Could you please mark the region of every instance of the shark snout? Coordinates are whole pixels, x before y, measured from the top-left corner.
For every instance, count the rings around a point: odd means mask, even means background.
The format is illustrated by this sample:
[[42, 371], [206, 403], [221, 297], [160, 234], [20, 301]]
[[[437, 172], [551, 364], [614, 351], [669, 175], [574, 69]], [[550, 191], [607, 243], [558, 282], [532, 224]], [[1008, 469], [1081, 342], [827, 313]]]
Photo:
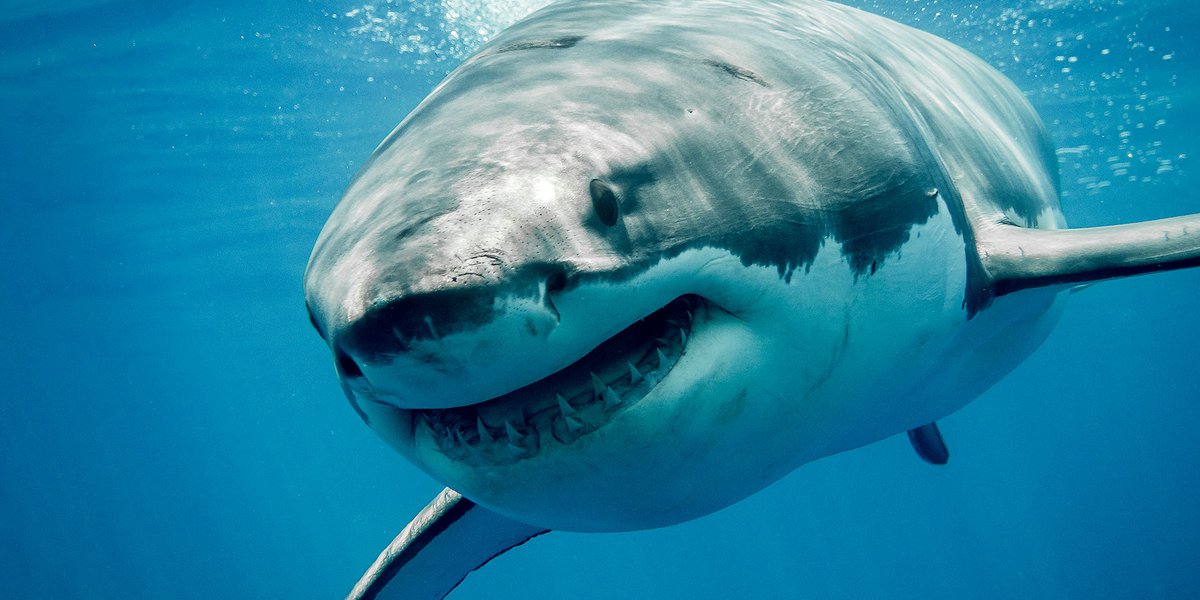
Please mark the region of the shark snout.
[[371, 308], [335, 335], [332, 344], [339, 374], [351, 388], [370, 394], [374, 399], [403, 408], [431, 408], [455, 406], [479, 402], [504, 393], [525, 382], [527, 368], [548, 354], [551, 334], [560, 325], [560, 316], [554, 305], [554, 295], [565, 286], [566, 278], [561, 269], [539, 268], [532, 274], [500, 285], [452, 287], [402, 296]]

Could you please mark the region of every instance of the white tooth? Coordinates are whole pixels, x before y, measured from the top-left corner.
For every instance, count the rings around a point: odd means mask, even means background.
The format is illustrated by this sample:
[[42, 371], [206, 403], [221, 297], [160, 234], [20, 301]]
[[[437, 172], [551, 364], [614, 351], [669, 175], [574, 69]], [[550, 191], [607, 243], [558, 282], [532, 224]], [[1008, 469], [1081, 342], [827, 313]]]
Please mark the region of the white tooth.
[[611, 388], [607, 388], [603, 393], [604, 403], [604, 409], [610, 409], [621, 403], [621, 399]]
[[495, 441], [480, 417], [477, 416], [477, 429], [482, 443], [492, 443]]
[[660, 346], [668, 346], [671, 344], [670, 340], [664, 337], [660, 337], [655, 340]]
[[601, 397], [606, 389], [608, 389], [608, 387], [594, 372], [590, 374], [594, 389], [594, 393], [597, 398]]
[[687, 335], [683, 328], [680, 328], [679, 333], [680, 331], [681, 344], [685, 346], [686, 346], [687, 342]]
[[431, 315], [425, 315], [424, 320], [428, 330], [434, 340], [441, 339], [435, 327]]
[[403, 342], [407, 339], [405, 337], [397, 327], [393, 327], [392, 332], [396, 339]]
[[480, 458], [482, 455], [479, 447], [473, 446], [466, 442], [461, 432], [456, 430], [456, 436], [459, 443], [462, 446], [466, 449], [468, 456], [475, 458]]
[[517, 454], [522, 454], [524, 451], [524, 449], [511, 443], [507, 444], [507, 446], [510, 452]]
[[509, 440], [510, 445], [511, 445], [520, 439], [520, 436], [506, 418], [504, 423], [504, 427]]
[[659, 364], [659, 369], [664, 369], [666, 366], [667, 360], [661, 349], [656, 349], [656, 352]]
[[564, 398], [560, 395], [556, 393], [556, 399], [559, 407], [564, 417], [568, 417], [575, 414], [576, 412]]
[[569, 431], [573, 432], [578, 430], [583, 426], [576, 418], [569, 416], [564, 415], [564, 420], [566, 423]]
[[635, 385], [640, 382], [643, 378], [642, 374], [636, 367], [633, 363], [627, 361], [627, 365], [629, 369], [630, 377], [630, 381], [631, 385]]
[[693, 314], [691, 310], [687, 310], [686, 312], [688, 321], [691, 322], [694, 318]]

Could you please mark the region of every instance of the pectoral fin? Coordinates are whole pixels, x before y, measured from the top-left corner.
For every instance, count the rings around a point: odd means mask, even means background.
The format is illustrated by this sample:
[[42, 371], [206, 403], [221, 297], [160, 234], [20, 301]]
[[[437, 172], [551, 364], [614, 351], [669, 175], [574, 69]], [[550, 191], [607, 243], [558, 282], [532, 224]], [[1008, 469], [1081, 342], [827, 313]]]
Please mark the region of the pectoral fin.
[[981, 227], [976, 233], [976, 242], [981, 262], [991, 281], [993, 296], [997, 297], [1020, 290], [1043, 286], [1082, 283], [1153, 272], [1200, 266], [1200, 214], [1144, 222], [1101, 227], [1057, 230], [1044, 230], [1018, 227], [1010, 224], [991, 224]]
[[918, 455], [928, 463], [935, 465], [945, 465], [948, 461], [949, 453], [935, 421], [908, 431], [908, 436], [911, 444]]
[[425, 507], [384, 550], [347, 596], [347, 600], [422, 599], [440, 599], [456, 587], [468, 574], [502, 553], [548, 530], [509, 519], [477, 505], [447, 487]]

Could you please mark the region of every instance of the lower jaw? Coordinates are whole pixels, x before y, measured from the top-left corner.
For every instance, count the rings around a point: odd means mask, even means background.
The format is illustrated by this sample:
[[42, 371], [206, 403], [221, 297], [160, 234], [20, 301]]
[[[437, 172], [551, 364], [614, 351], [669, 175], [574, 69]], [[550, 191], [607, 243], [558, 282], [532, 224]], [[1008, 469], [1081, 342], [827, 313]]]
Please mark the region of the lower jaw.
[[[761, 448], [781, 445], [779, 439], [761, 440], [766, 423], [774, 423], [784, 416], [771, 410], [784, 387], [752, 385], [748, 394], [736, 376], [758, 382], [764, 378], [742, 372], [745, 365], [763, 365], [761, 344], [745, 321], [711, 305], [697, 324], [688, 359], [678, 363], [670, 376], [642, 398], [613, 414], [608, 423], [568, 444], [557, 441], [551, 432], [538, 430], [539, 451], [520, 459], [495, 462], [460, 460], [442, 451], [418, 416], [418, 435], [406, 438], [401, 453], [432, 478], [493, 511], [519, 521], [561, 531], [600, 532], [627, 531], [671, 525], [710, 513], [753, 493], [793, 467], [790, 451], [761, 457]], [[779, 372], [779, 365], [767, 365], [764, 371]]]
[[605, 345], [559, 373], [495, 400], [460, 408], [437, 410], [411, 410], [413, 444], [436, 452], [452, 462], [470, 466], [501, 466], [536, 457], [547, 447], [572, 445], [607, 425], [616, 415], [637, 403], [656, 387], [685, 354], [694, 318], [706, 312], [707, 302], [696, 296], [682, 296], [644, 320], [654, 322], [646, 326], [635, 324], [609, 342], [637, 328], [654, 327], [659, 336], [631, 343], [615, 361], [611, 356], [594, 357]]

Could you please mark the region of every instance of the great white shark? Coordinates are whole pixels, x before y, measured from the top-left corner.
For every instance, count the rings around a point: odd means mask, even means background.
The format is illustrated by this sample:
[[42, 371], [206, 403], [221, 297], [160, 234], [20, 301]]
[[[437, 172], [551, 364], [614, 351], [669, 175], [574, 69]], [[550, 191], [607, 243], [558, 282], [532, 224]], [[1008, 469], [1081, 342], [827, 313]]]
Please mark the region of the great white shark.
[[330, 347], [344, 391], [362, 420], [417, 466], [448, 486], [385, 550], [349, 597], [440, 597], [493, 556], [548, 530], [617, 531], [666, 526], [705, 515], [747, 497], [807, 462], [906, 432], [920, 456], [935, 464], [949, 459], [935, 422], [960, 408], [1011, 371], [1043, 341], [1060, 315], [1068, 289], [1091, 281], [1200, 265], [1200, 215], [1098, 228], [1067, 229], [1059, 203], [1056, 155], [1038, 116], [1016, 87], [982, 60], [940, 38], [846, 6], [815, 0], [781, 2], [648, 0], [603, 2], [569, 0], [549, 6], [503, 32], [448, 76], [380, 145], [350, 185], [319, 237], [306, 272], [304, 293], [314, 326]]

